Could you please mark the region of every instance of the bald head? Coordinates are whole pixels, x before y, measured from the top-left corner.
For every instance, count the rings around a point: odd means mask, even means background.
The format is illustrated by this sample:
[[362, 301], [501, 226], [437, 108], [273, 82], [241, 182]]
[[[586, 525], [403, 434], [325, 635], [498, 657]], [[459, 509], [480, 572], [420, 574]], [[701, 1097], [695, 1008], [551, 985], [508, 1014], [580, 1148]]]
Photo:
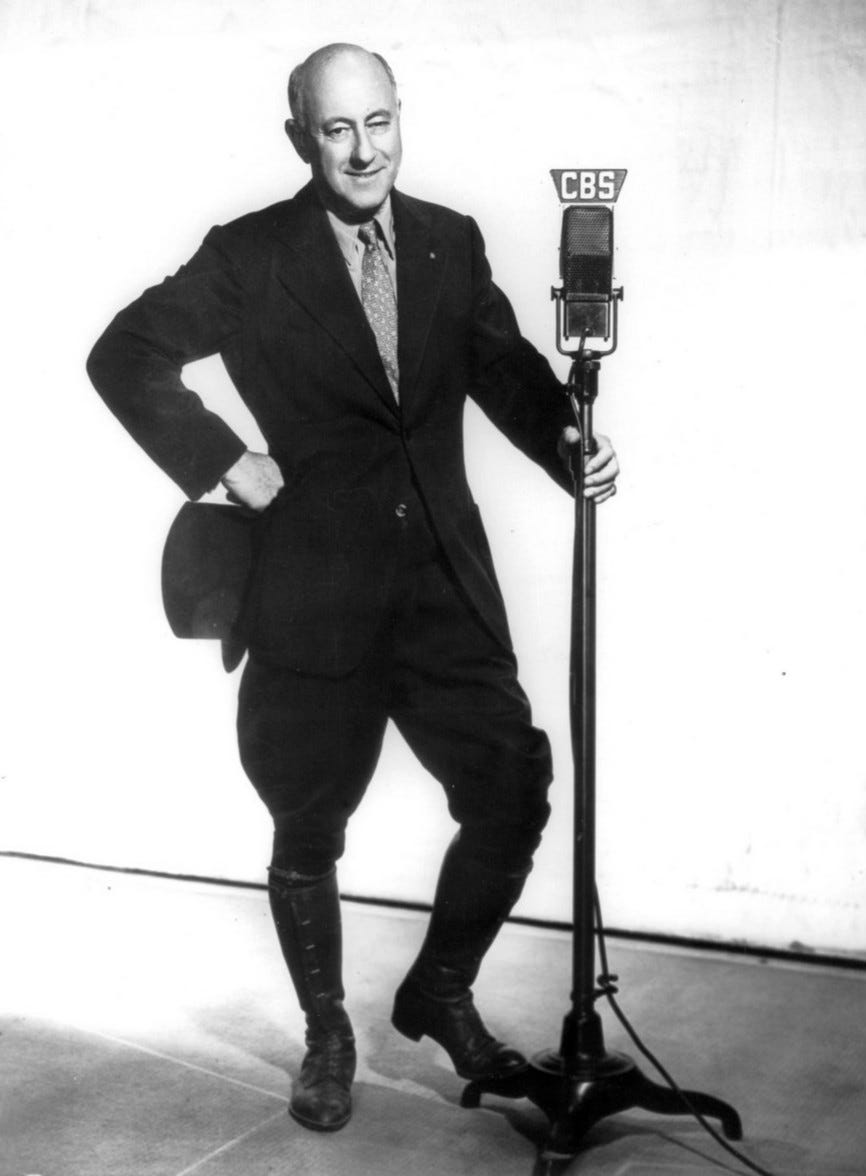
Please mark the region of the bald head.
[[366, 63], [373, 69], [381, 68], [397, 101], [396, 81], [391, 67], [382, 55], [368, 51], [357, 45], [346, 43], [333, 43], [314, 51], [307, 59], [292, 70], [288, 82], [288, 100], [293, 120], [301, 129], [307, 129], [307, 123], [310, 93], [314, 91], [320, 80], [330, 67]]
[[325, 207], [349, 223], [361, 223], [374, 215], [387, 199], [396, 178], [402, 155], [398, 102], [393, 74], [383, 58], [352, 44], [332, 44], [318, 50], [292, 72], [289, 84], [289, 100], [293, 117], [286, 122], [286, 131], [299, 156], [311, 166], [313, 182]]

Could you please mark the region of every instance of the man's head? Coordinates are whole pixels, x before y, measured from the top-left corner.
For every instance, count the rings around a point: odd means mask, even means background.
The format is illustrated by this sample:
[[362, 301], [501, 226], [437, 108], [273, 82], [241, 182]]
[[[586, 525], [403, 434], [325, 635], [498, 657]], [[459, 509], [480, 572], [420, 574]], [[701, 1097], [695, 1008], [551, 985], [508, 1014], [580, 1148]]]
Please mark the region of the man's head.
[[395, 182], [402, 155], [399, 119], [400, 108], [393, 75], [384, 58], [353, 45], [333, 44], [318, 50], [292, 71], [289, 83], [289, 99], [292, 116], [286, 123], [286, 131], [300, 157], [311, 166], [314, 183], [326, 207], [348, 222], [368, 220], [383, 204]]

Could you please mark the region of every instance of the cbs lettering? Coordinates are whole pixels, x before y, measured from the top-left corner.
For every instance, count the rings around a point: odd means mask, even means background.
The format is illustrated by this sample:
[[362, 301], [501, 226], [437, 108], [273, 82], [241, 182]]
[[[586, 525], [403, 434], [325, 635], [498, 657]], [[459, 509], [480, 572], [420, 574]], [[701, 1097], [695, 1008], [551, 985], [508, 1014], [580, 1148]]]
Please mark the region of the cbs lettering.
[[626, 169], [552, 169], [550, 173], [557, 191], [558, 198], [563, 203], [606, 203], [611, 204], [616, 202], [627, 173]]

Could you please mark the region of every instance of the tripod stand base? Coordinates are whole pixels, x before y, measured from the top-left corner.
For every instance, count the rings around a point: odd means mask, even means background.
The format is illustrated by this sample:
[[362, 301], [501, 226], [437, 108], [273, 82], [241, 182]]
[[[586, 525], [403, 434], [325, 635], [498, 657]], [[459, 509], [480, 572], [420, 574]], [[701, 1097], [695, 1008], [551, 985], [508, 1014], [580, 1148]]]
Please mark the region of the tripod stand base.
[[582, 1063], [574, 1072], [567, 1070], [562, 1057], [553, 1051], [546, 1051], [533, 1057], [526, 1069], [507, 1079], [490, 1079], [469, 1083], [463, 1091], [461, 1106], [477, 1109], [485, 1092], [508, 1098], [528, 1098], [548, 1116], [551, 1127], [541, 1153], [544, 1160], [567, 1159], [580, 1151], [580, 1142], [588, 1130], [602, 1118], [631, 1108], [638, 1108], [666, 1115], [688, 1115], [696, 1111], [703, 1115], [719, 1119], [723, 1133], [728, 1140], [742, 1139], [741, 1118], [732, 1106], [713, 1096], [695, 1091], [683, 1091], [684, 1099], [671, 1089], [648, 1080], [628, 1055], [609, 1053]]

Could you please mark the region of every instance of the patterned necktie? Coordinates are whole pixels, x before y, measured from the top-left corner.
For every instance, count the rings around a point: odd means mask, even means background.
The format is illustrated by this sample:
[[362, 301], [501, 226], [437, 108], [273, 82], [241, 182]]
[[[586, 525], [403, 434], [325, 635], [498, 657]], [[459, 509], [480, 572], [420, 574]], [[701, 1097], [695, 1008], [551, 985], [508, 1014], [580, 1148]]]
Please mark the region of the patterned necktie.
[[379, 352], [395, 398], [399, 401], [398, 385], [397, 338], [397, 309], [393, 286], [378, 245], [376, 223], [371, 221], [358, 227], [358, 236], [365, 248], [362, 264], [362, 277], [361, 300], [366, 315], [375, 336]]

